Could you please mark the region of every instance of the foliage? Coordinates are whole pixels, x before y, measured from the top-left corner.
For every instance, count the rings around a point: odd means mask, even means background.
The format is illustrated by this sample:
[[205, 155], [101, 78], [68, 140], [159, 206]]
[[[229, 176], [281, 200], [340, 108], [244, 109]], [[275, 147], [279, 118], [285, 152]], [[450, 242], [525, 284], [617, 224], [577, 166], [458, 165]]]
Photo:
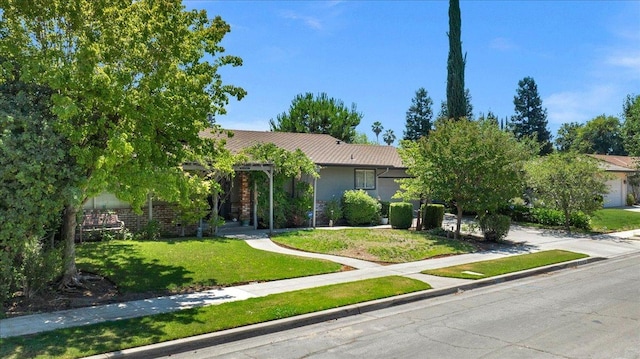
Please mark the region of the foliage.
[[[541, 207], [536, 207], [528, 209], [526, 220], [527, 222], [540, 224], [546, 226], [565, 226], [565, 216], [562, 211], [554, 209]], [[572, 213], [569, 219], [570, 226], [580, 229], [588, 230], [591, 229], [591, 217], [583, 212], [579, 211]]]
[[[281, 228], [288, 226], [302, 226], [306, 220], [306, 213], [311, 210], [312, 204], [313, 189], [308, 183], [301, 181], [303, 176], [317, 177], [316, 165], [300, 150], [288, 151], [271, 143], [259, 143], [245, 150], [244, 154], [252, 161], [260, 163], [271, 163], [274, 167], [273, 189], [274, 215], [274, 228]], [[269, 178], [264, 172], [251, 172], [252, 182], [258, 184], [258, 215], [268, 227], [269, 209]], [[288, 194], [285, 190], [285, 183], [294, 179], [293, 187]]]
[[[65, 139], [54, 127], [56, 119], [50, 111], [51, 88], [22, 82], [13, 77], [0, 84], [0, 183], [0, 278], [0, 306], [17, 290], [22, 290], [30, 294], [35, 286], [30, 283], [34, 278], [26, 272], [30, 269], [24, 265], [35, 265], [43, 260], [53, 245], [42, 246], [43, 238], [52, 236], [59, 229], [61, 213], [65, 202], [73, 197], [72, 185], [77, 182], [77, 174], [71, 167], [73, 160], [65, 153], [69, 144]], [[51, 268], [50, 273], [58, 273], [60, 268]], [[57, 260], [50, 264], [60, 264]], [[43, 275], [42, 280], [50, 278]]]
[[476, 262], [455, 266], [423, 271], [422, 273], [427, 274], [448, 277], [467, 279], [479, 279], [496, 276], [509, 273], [521, 271], [544, 266], [588, 257], [588, 255], [584, 254], [560, 250], [550, 250], [533, 253], [511, 256], [499, 259]]
[[424, 204], [422, 207], [422, 225], [424, 229], [429, 230], [437, 228], [441, 228], [443, 222], [445, 209], [443, 204]]
[[476, 251], [475, 247], [468, 242], [452, 240], [446, 238], [436, 237], [425, 232], [393, 229], [348, 228], [337, 230], [302, 230], [279, 233], [272, 237], [272, 240], [279, 244], [305, 251], [343, 256], [378, 262], [401, 263], [415, 261], [445, 255], [468, 253]]
[[581, 153], [612, 155], [627, 155], [624, 150], [623, 141], [620, 128], [620, 121], [617, 117], [600, 115], [586, 123], [577, 130], [577, 136], [573, 148]]
[[566, 230], [570, 230], [570, 220], [574, 212], [581, 211], [589, 215], [602, 207], [602, 196], [607, 193], [607, 187], [605, 183], [607, 179], [606, 173], [598, 165], [598, 161], [585, 155], [570, 153], [556, 153], [543, 158], [539, 158], [530, 162], [526, 165], [527, 181], [538, 203], [542, 203], [544, 207], [561, 210], [564, 216]]
[[344, 192], [342, 199], [343, 214], [348, 224], [353, 226], [377, 224], [379, 220], [380, 207], [381, 207], [377, 200], [372, 197], [366, 192], [363, 190], [350, 190]]
[[342, 209], [340, 202], [335, 198], [325, 203], [324, 212], [325, 216], [335, 225], [343, 216]]
[[[465, 118], [468, 120], [474, 120], [472, 100], [469, 89], [465, 89], [464, 94], [466, 103]], [[433, 125], [437, 126], [437, 123], [441, 121], [450, 119], [448, 112], [447, 101], [441, 101], [440, 109], [437, 115], [436, 123]]]
[[379, 201], [381, 207], [381, 212], [380, 212], [382, 217], [387, 217], [389, 216], [390, 202], [388, 201]]
[[19, 265], [21, 288], [24, 296], [28, 298], [32, 298], [49, 284], [53, 282], [61, 276], [63, 267], [62, 258], [62, 252], [61, 248], [48, 248], [38, 238], [27, 238], [21, 257], [21, 262]]
[[354, 144], [361, 144], [372, 145], [377, 143], [370, 140], [369, 139], [366, 134], [367, 133], [357, 132], [356, 133], [352, 142]]
[[498, 241], [504, 239], [507, 235], [509, 231], [511, 223], [511, 220], [509, 216], [498, 214], [491, 214], [487, 213], [479, 218], [479, 225], [485, 239], [491, 241]]
[[389, 129], [385, 131], [385, 132], [383, 135], [383, 141], [389, 146], [391, 146], [396, 139], [396, 137], [393, 130]]
[[449, 40], [449, 51], [447, 63], [447, 85], [446, 89], [447, 105], [447, 117], [456, 120], [463, 118], [466, 114], [467, 104], [465, 93], [465, 71], [466, 55], [463, 58], [461, 40], [461, 20], [459, 0], [449, 0], [449, 30], [448, 34]]
[[74, 186], [76, 197], [65, 205], [65, 284], [76, 284], [78, 280], [75, 264], [75, 217], [86, 198], [108, 190], [138, 209], [150, 191], [167, 202], [187, 202], [193, 189], [203, 185], [201, 178], [182, 171], [183, 163], [202, 162], [203, 156], [216, 158], [213, 140], [201, 137], [199, 133], [212, 125], [208, 119], [225, 112], [224, 108], [230, 97], [241, 98], [246, 92], [240, 88], [223, 84], [217, 70], [224, 65], [240, 66], [242, 62], [240, 58], [232, 56], [217, 56], [225, 50], [218, 44], [231, 28], [219, 17], [210, 20], [204, 11], [186, 11], [182, 3], [168, 0], [124, 2], [56, 0], [26, 3], [15, 0], [5, 0], [0, 19], [0, 50], [7, 59], [3, 64], [2, 78], [6, 79], [13, 63], [19, 63], [19, 79], [51, 88], [54, 94], [51, 99], [51, 111], [58, 117], [53, 128], [69, 141], [73, 167], [83, 176]]
[[415, 157], [404, 163], [408, 168], [407, 172], [415, 177], [404, 181], [401, 185], [414, 193], [424, 193], [428, 197], [454, 203], [457, 210], [457, 218], [456, 235], [459, 235], [462, 215], [465, 210], [484, 211], [494, 211], [503, 206], [512, 198], [520, 195], [524, 187], [524, 175], [522, 171], [524, 162], [532, 156], [533, 149], [530, 143], [516, 141], [510, 133], [501, 130], [491, 121], [476, 122], [466, 121], [442, 121], [427, 139], [422, 139], [415, 145], [410, 145], [407, 150], [399, 152], [404, 162], [410, 154]]
[[417, 90], [409, 108], [406, 112], [406, 127], [403, 139], [415, 141], [424, 136], [428, 136], [433, 126], [432, 122], [433, 114], [432, 108], [433, 102], [428, 94], [427, 90], [422, 87]]
[[626, 197], [626, 204], [627, 206], [631, 206], [635, 204], [636, 200], [633, 194], [632, 193], [628, 193]]
[[395, 202], [390, 204], [389, 211], [389, 222], [393, 229], [407, 229], [412, 226], [413, 218], [413, 204], [406, 202]]
[[584, 125], [576, 122], [571, 122], [569, 123], [563, 123], [559, 129], [555, 141], [556, 149], [561, 152], [565, 152], [575, 150], [578, 139], [578, 132]]
[[328, 134], [336, 138], [349, 143], [353, 141], [356, 134], [355, 129], [362, 119], [363, 115], [357, 111], [356, 105], [352, 104], [350, 109], [346, 107], [342, 101], [329, 97], [325, 92], [315, 96], [309, 92], [304, 94], [299, 94], [293, 99], [288, 112], [284, 112], [273, 119], [270, 120], [270, 127], [272, 131], [284, 132]]
[[632, 156], [640, 156], [640, 95], [632, 95], [628, 94], [626, 98], [623, 107], [623, 112], [624, 120], [621, 131], [625, 150], [627, 152]]
[[389, 276], [299, 290], [198, 308], [187, 309], [176, 312], [83, 326], [80, 331], [76, 328], [51, 331], [30, 336], [1, 339], [0, 356], [4, 358], [21, 357], [37, 358], [54, 356], [59, 358], [84, 357], [105, 352], [117, 352], [126, 349], [208, 333], [315, 312], [408, 293], [430, 289], [429, 285], [421, 281], [399, 276]]
[[542, 101], [539, 95], [537, 86], [533, 77], [526, 77], [518, 82], [517, 94], [514, 98], [515, 115], [511, 118], [511, 129], [518, 140], [525, 138], [533, 138], [540, 144], [540, 154], [545, 155], [551, 153], [553, 149], [551, 142], [551, 135], [547, 127], [547, 110], [542, 107]]
[[379, 121], [375, 121], [372, 125], [372, 130], [375, 134], [376, 136], [376, 141], [379, 145], [379, 134], [381, 133], [384, 128], [380, 122]]
[[160, 223], [156, 220], [150, 220], [137, 232], [135, 238], [139, 240], [156, 240], [160, 239], [161, 233]]

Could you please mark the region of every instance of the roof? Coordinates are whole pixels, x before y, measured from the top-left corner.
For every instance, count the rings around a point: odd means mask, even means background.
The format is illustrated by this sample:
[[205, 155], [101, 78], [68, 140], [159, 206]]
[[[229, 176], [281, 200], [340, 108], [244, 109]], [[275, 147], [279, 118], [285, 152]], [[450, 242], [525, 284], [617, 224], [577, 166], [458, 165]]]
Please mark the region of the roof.
[[315, 163], [322, 166], [352, 166], [398, 168], [407, 168], [403, 164], [396, 148], [391, 146], [353, 144], [346, 143], [326, 134], [292, 133], [286, 132], [249, 131], [243, 130], [230, 130], [234, 135], [229, 138], [206, 131], [200, 133], [201, 136], [211, 138], [225, 138], [227, 148], [235, 154], [244, 149], [260, 143], [272, 143], [281, 148], [291, 151], [299, 149], [304, 153]]
[[605, 162], [605, 166], [607, 171], [616, 172], [633, 172], [637, 171], [637, 166], [640, 160], [640, 157], [621, 156], [611, 155], [600, 155], [594, 154], [589, 156], [591, 156], [601, 161]]

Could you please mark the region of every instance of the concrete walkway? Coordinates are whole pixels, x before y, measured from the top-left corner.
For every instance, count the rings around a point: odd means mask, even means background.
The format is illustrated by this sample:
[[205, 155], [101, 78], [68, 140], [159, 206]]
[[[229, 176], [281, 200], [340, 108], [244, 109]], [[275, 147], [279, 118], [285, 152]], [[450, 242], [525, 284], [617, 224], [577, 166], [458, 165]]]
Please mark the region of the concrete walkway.
[[255, 231], [248, 234], [231, 234], [227, 236], [244, 240], [251, 246], [257, 249], [292, 255], [331, 260], [357, 269], [350, 271], [237, 286], [189, 294], [171, 296], [47, 313], [29, 315], [0, 320], [0, 338], [24, 335], [64, 328], [169, 312], [194, 307], [210, 305], [302, 289], [392, 275], [406, 276], [427, 282], [435, 289], [454, 288], [471, 282], [466, 280], [438, 277], [421, 274], [423, 270], [449, 266], [519, 254], [552, 249], [562, 249], [584, 253], [594, 257], [611, 258], [640, 251], [640, 241], [627, 239], [634, 235], [634, 231], [591, 237], [583, 235], [569, 235], [563, 232], [544, 230], [513, 226], [507, 239], [518, 244], [509, 248], [385, 266], [361, 260], [336, 256], [303, 252], [277, 246], [270, 240], [265, 232]]

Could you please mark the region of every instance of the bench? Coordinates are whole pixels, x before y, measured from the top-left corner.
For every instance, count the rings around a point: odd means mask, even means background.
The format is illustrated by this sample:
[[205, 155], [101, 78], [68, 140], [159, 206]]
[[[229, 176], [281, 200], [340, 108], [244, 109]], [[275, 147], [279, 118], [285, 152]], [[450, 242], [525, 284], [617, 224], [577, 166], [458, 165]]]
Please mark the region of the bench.
[[123, 231], [124, 227], [124, 222], [120, 220], [115, 213], [93, 211], [89, 211], [83, 215], [83, 219], [80, 228], [80, 242], [82, 242], [83, 233], [91, 234], [94, 233], [101, 233], [106, 231], [110, 231], [119, 233]]

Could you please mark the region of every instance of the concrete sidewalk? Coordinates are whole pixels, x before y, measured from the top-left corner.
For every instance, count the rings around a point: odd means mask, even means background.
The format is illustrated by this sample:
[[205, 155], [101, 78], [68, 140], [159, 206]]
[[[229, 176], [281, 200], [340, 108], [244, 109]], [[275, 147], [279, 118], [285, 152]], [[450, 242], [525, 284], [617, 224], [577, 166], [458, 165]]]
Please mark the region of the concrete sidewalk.
[[591, 237], [583, 235], [571, 235], [561, 232], [513, 226], [507, 239], [518, 244], [507, 249], [488, 251], [385, 266], [365, 261], [349, 258], [297, 251], [275, 245], [264, 232], [257, 231], [250, 234], [228, 235], [231, 237], [244, 240], [254, 248], [286, 254], [324, 259], [350, 266], [357, 270], [320, 275], [244, 285], [189, 294], [171, 296], [47, 313], [30, 315], [0, 320], [0, 338], [24, 335], [63, 328], [87, 325], [102, 322], [150, 315], [175, 311], [188, 308], [222, 303], [289, 291], [392, 275], [406, 276], [427, 282], [436, 290], [446, 290], [468, 285], [474, 281], [424, 275], [419, 272], [424, 270], [551, 249], [563, 249], [587, 254], [593, 257], [612, 258], [640, 251], [640, 241], [626, 239], [634, 235], [633, 231], [627, 233], [606, 235]]

